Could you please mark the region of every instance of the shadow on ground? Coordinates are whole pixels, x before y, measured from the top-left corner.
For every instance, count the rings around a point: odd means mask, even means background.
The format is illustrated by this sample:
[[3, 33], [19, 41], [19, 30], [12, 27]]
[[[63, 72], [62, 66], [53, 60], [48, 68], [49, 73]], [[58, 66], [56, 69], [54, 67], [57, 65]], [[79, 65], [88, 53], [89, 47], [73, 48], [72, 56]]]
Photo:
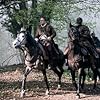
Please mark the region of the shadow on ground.
[[[19, 96], [20, 95], [21, 81], [16, 80], [16, 81], [11, 82], [10, 80], [10, 82], [6, 81], [8, 82], [4, 81], [0, 81], [0, 100], [9, 100], [13, 98], [18, 98], [18, 100], [20, 99]], [[27, 80], [26, 87], [26, 97], [31, 97], [44, 96], [45, 94], [46, 87], [45, 82], [39, 79], [38, 81], [38, 79], [34, 80], [34, 77], [32, 80], [28, 81]], [[50, 91], [50, 95], [62, 95], [66, 94], [75, 93], [75, 89], [70, 80], [68, 81], [64, 81], [69, 79], [66, 78], [64, 77], [61, 79], [63, 80], [61, 90], [58, 90], [57, 92], [57, 85], [58, 83], [53, 78], [54, 75], [51, 76], [53, 77], [50, 76], [51, 77], [51, 81], [49, 81]], [[97, 85], [99, 86], [95, 89], [91, 89], [93, 88], [93, 84], [91, 83], [89, 83], [85, 85], [85, 89], [81, 91], [83, 92], [82, 93], [89, 96], [90, 95], [100, 95], [100, 84]], [[18, 69], [22, 71], [24, 69], [23, 65], [17, 65], [17, 67], [13, 65], [13, 66], [4, 67], [0, 68], [0, 72], [2, 73], [16, 71], [16, 68], [20, 68]], [[47, 72], [48, 75], [52, 74], [49, 71], [49, 73]], [[42, 75], [41, 77], [43, 77]], [[13, 75], [12, 76], [13, 78]]]
[[[14, 97], [19, 97], [20, 90], [21, 86], [21, 82], [2, 82], [1, 80], [0, 85], [1, 97], [3, 98], [7, 97], [11, 97], [16, 96]], [[46, 85], [45, 85], [44, 81], [40, 81], [36, 80], [38, 81], [28, 81], [26, 85], [26, 94], [31, 94], [29, 95], [30, 97], [37, 96], [42, 96], [46, 95], [44, 94], [46, 89]], [[56, 92], [55, 92], [57, 88], [57, 82], [53, 82], [51, 81], [49, 82], [50, 86], [50, 91], [51, 91], [50, 95], [59, 95], [57, 94], [62, 95], [68, 93], [75, 92], [75, 89], [71, 83], [64, 83], [63, 81], [62, 86], [62, 87], [60, 91]], [[100, 88], [97, 87], [95, 90], [93, 88], [92, 90], [93, 84], [86, 84], [85, 87], [85, 89], [81, 92], [87, 95], [100, 95]]]

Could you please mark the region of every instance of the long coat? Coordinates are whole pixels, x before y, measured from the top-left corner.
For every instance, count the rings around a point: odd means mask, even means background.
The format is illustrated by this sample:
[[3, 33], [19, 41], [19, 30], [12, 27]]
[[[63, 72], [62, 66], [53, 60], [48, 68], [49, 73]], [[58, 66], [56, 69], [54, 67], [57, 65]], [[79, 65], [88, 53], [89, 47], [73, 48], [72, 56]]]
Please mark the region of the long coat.
[[77, 26], [78, 29], [80, 34], [80, 45], [82, 45], [82, 46], [87, 48], [88, 52], [96, 58], [98, 58], [98, 54], [93, 41], [91, 37], [89, 28], [88, 27], [84, 25]]
[[53, 39], [56, 35], [56, 33], [54, 29], [51, 25], [47, 23], [44, 27], [41, 27], [41, 25], [38, 26], [37, 29], [35, 36], [37, 38], [38, 38], [43, 34], [44, 34], [48, 37], [51, 37], [52, 41]]

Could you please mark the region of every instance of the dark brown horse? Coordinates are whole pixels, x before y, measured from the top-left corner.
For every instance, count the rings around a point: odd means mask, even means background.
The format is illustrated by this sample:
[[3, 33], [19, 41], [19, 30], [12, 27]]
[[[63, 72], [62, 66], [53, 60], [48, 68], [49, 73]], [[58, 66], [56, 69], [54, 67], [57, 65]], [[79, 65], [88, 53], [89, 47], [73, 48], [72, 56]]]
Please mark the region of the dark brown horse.
[[[81, 87], [82, 86], [83, 88], [84, 84], [85, 78], [86, 75], [84, 69], [86, 68], [90, 68], [90, 66], [91, 68], [92, 70], [94, 75], [93, 75], [95, 80], [94, 83], [95, 85], [96, 83], [97, 71], [96, 67], [95, 69], [92, 67], [91, 67], [93, 65], [90, 63], [90, 56], [89, 52], [87, 52], [86, 48], [81, 47], [79, 43], [79, 39], [80, 35], [79, 37], [80, 34], [76, 27], [70, 24], [70, 28], [68, 34], [69, 40], [68, 45], [68, 49], [69, 49], [67, 53], [67, 57], [68, 61], [67, 61], [69, 69], [70, 69], [72, 77], [72, 82], [74, 85], [75, 86], [78, 98], [80, 98], [80, 93], [79, 95]], [[75, 78], [75, 73], [78, 72], [78, 75], [77, 80], [78, 78], [77, 84]], [[83, 80], [81, 80], [82, 78], [83, 76]]]

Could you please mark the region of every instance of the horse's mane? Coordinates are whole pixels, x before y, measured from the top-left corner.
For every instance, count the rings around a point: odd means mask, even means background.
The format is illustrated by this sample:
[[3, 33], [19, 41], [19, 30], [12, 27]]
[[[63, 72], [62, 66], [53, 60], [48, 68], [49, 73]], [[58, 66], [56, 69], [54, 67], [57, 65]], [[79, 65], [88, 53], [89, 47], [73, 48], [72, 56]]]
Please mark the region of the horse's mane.
[[30, 46], [35, 46], [36, 48], [37, 44], [36, 42], [30, 33], [28, 33], [26, 34], [27, 38], [27, 41]]

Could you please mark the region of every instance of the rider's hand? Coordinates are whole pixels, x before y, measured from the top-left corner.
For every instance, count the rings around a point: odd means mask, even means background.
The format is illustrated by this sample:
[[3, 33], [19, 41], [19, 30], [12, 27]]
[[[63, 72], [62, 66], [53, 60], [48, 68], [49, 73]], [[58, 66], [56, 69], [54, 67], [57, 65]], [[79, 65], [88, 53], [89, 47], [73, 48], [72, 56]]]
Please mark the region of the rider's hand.
[[35, 40], [37, 43], [39, 39], [37, 38], [35, 38]]
[[50, 41], [51, 41], [51, 37], [46, 38]]

